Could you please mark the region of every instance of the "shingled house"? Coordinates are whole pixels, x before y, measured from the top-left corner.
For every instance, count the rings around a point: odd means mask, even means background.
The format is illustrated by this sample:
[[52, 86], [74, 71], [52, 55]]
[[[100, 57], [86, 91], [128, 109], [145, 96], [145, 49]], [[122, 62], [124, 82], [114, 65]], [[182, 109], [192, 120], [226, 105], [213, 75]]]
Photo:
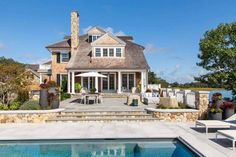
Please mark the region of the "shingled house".
[[[63, 79], [68, 80], [68, 93], [75, 94], [75, 83], [80, 83], [82, 87], [87, 89], [96, 88], [100, 92], [118, 92], [116, 93], [129, 92], [133, 86], [134, 87], [140, 86], [141, 91], [145, 91], [147, 86], [149, 67], [144, 55], [144, 47], [133, 42], [133, 37], [129, 36], [115, 36], [114, 34], [105, 31], [98, 27], [94, 27], [87, 31], [87, 33], [83, 35], [79, 35], [79, 16], [78, 12], [74, 11], [71, 14], [71, 36], [64, 36], [64, 40], [45, 47], [52, 53], [52, 59], [51, 64], [46, 70], [40, 69], [39, 72], [43, 70], [45, 75], [48, 70], [51, 74], [51, 79], [56, 81], [60, 85]], [[107, 76], [107, 78], [81, 77], [75, 76], [85, 72], [97, 72]]]

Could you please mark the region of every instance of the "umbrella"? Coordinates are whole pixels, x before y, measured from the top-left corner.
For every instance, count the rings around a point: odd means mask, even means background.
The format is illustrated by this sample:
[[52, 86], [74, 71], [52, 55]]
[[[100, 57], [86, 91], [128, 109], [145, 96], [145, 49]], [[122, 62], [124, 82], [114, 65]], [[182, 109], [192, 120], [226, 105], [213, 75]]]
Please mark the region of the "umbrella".
[[89, 72], [85, 73], [82, 73], [74, 76], [81, 77], [97, 77], [106, 78], [108, 77], [97, 72]]

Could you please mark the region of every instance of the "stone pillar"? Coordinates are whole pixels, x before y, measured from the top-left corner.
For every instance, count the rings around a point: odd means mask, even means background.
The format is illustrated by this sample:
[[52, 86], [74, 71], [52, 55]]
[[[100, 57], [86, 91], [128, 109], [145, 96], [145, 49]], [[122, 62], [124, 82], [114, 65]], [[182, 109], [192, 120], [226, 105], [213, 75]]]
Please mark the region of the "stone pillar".
[[70, 93], [71, 93], [71, 92], [70, 88], [71, 89], [70, 85], [71, 85], [70, 72], [68, 72], [68, 78], [67, 82], [68, 80], [67, 85], [67, 92]]
[[77, 11], [72, 11], [71, 14], [71, 53], [72, 57], [76, 52], [79, 44], [79, 15]]
[[74, 76], [75, 72], [73, 70], [72, 75], [72, 80], [71, 78], [72, 82], [72, 89], [71, 93], [74, 94], [75, 94], [75, 74]]
[[211, 92], [207, 91], [200, 91], [196, 92], [195, 96], [196, 106], [199, 111], [199, 114], [198, 119], [205, 119], [207, 118], [207, 114], [209, 102], [209, 93]]
[[118, 88], [117, 93], [121, 93], [121, 72], [119, 70], [118, 75]]

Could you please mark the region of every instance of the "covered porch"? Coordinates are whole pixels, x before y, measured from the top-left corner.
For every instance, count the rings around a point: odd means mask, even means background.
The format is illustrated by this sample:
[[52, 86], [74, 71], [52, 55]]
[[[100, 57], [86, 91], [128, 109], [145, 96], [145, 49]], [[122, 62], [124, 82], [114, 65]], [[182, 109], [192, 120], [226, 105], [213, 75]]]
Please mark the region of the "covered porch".
[[[132, 87], [136, 87], [138, 88], [140, 92], [144, 92], [146, 90], [147, 86], [148, 74], [146, 70], [69, 70], [68, 73], [68, 93], [74, 94], [76, 93], [75, 88], [75, 83], [79, 83], [83, 89], [87, 89], [89, 91], [95, 88], [96, 92], [105, 93], [120, 93], [131, 92]], [[93, 72], [107, 76], [105, 77], [80, 77], [80, 74], [85, 73], [91, 73], [89, 72]]]

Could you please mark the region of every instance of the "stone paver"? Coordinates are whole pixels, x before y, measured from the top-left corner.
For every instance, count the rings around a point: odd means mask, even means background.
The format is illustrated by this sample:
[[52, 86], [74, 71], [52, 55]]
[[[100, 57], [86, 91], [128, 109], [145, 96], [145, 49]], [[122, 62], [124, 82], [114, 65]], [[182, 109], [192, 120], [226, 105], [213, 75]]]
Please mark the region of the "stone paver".
[[86, 111], [134, 111], [138, 110], [144, 111], [145, 108], [154, 108], [157, 106], [154, 104], [145, 105], [141, 103], [137, 106], [130, 106], [126, 105], [126, 98], [103, 98], [103, 102], [102, 103], [94, 104], [82, 104], [75, 100], [79, 99], [75, 97], [73, 97], [73, 98], [65, 100], [60, 103], [60, 108], [64, 108], [67, 110]]
[[73, 122], [63, 123], [59, 122], [57, 123], [33, 124], [0, 124], [0, 140], [15, 140], [38, 139], [68, 139], [109, 138], [154, 138], [179, 137], [179, 136], [185, 140], [198, 150], [208, 157], [213, 157], [236, 156], [236, 150], [231, 150], [231, 142], [223, 139], [216, 143], [214, 139], [215, 132], [211, 132], [207, 135], [199, 130], [195, 130], [191, 128], [195, 125], [192, 123], [182, 123], [160, 122], [109, 122], [105, 123], [91, 122], [83, 122], [71, 123]]

